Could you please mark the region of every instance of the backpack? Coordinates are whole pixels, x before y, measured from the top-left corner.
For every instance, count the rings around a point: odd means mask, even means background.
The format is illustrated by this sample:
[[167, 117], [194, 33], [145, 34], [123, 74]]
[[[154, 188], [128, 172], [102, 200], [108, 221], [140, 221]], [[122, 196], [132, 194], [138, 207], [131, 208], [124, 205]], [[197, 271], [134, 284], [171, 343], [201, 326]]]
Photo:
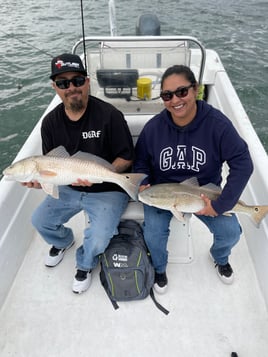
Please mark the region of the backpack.
[[143, 232], [139, 223], [133, 220], [120, 221], [118, 228], [119, 234], [114, 236], [111, 240], [108, 246], [100, 258], [101, 267], [100, 274], [100, 280], [115, 309], [119, 308], [117, 301], [127, 301], [143, 299], [150, 295], [157, 307], [166, 314], [169, 312], [161, 306], [156, 300], [152, 289], [154, 282], [154, 269], [151, 263], [151, 259], [143, 237]]

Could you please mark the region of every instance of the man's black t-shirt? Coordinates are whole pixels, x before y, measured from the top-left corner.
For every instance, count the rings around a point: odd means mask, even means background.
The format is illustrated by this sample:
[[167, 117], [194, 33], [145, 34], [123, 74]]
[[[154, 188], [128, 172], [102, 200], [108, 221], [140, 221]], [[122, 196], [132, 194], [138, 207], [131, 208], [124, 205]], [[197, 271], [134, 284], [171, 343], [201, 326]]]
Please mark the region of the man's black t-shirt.
[[[60, 104], [49, 113], [47, 114], [42, 123], [41, 130], [43, 155], [60, 145], [64, 146], [70, 155], [74, 154], [78, 151], [88, 152], [103, 158], [111, 163], [118, 157], [128, 160], [133, 160], [134, 152], [132, 138], [126, 121], [122, 113], [110, 104], [90, 95], [89, 97], [88, 106], [83, 116], [77, 121], [71, 121], [67, 116], [65, 112], [63, 103]], [[118, 185], [105, 182], [101, 184], [95, 184], [89, 187], [70, 186], [74, 189], [87, 192], [123, 191]]]

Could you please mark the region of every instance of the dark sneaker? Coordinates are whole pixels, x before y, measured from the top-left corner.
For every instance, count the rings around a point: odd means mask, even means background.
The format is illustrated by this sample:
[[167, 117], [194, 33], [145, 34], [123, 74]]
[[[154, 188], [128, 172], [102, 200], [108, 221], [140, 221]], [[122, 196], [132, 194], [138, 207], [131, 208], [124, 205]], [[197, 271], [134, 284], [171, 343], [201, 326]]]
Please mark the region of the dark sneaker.
[[162, 294], [163, 294], [167, 291], [168, 281], [166, 274], [166, 272], [162, 273], [156, 273], [155, 271], [155, 278], [154, 289], [157, 293]]
[[234, 275], [231, 265], [228, 263], [224, 265], [221, 265], [217, 264], [212, 255], [210, 251], [210, 256], [213, 261], [214, 261], [215, 267], [217, 269], [217, 273], [221, 281], [226, 284], [231, 284], [233, 283]]
[[48, 267], [53, 267], [59, 264], [62, 260], [66, 251], [67, 250], [73, 246], [74, 242], [73, 240], [72, 243], [68, 246], [65, 248], [60, 249], [53, 246], [52, 247], [49, 252], [45, 260], [45, 265]]
[[72, 289], [74, 293], [78, 293], [79, 294], [85, 291], [90, 287], [91, 281], [91, 271], [92, 270], [88, 271], [77, 270], [77, 272], [74, 278], [73, 285]]

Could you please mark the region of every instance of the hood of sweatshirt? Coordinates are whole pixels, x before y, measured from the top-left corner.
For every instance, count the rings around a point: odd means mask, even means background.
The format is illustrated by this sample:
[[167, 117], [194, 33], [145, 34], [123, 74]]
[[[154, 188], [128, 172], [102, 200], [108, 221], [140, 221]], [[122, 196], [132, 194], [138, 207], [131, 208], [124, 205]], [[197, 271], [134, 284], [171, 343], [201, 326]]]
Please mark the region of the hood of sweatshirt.
[[166, 109], [163, 110], [161, 114], [163, 115], [163, 118], [167, 123], [169, 125], [174, 129], [179, 131], [180, 132], [186, 132], [190, 133], [190, 132], [194, 131], [200, 127], [202, 121], [209, 113], [212, 109], [211, 105], [207, 104], [205, 101], [201, 101], [199, 100], [195, 103], [197, 103], [197, 110], [195, 118], [187, 125], [185, 126], [179, 126], [174, 123], [171, 116], [170, 112]]

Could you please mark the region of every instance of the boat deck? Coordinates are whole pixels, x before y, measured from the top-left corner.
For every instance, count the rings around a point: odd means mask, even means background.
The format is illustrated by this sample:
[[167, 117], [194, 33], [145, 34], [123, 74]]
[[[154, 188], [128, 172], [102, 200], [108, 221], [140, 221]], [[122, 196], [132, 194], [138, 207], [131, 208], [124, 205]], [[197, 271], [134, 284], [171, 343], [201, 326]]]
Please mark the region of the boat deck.
[[168, 264], [169, 291], [164, 295], [156, 295], [158, 301], [171, 312], [166, 316], [156, 308], [150, 297], [140, 301], [119, 303], [120, 308], [115, 311], [100, 282], [98, 269], [94, 270], [92, 285], [88, 291], [80, 295], [74, 294], [71, 290], [72, 281], [75, 271], [74, 259], [75, 249], [82, 242], [81, 217], [71, 221], [76, 237], [76, 245], [66, 253], [63, 261], [55, 268], [44, 267], [44, 258], [48, 251], [48, 247], [39, 236], [35, 235], [0, 314], [0, 356], [5, 357], [48, 357], [74, 356], [121, 357], [155, 356], [168, 357], [178, 356], [187, 357], [228, 357], [235, 351], [239, 357], [268, 356], [268, 313], [256, 277], [244, 236], [233, 251], [231, 261], [235, 274], [235, 282], [231, 285], [225, 285], [218, 278], [208, 252], [212, 239], [210, 233], [195, 217], [191, 217], [191, 228], [194, 252], [194, 259], [189, 263], [172, 263]]

